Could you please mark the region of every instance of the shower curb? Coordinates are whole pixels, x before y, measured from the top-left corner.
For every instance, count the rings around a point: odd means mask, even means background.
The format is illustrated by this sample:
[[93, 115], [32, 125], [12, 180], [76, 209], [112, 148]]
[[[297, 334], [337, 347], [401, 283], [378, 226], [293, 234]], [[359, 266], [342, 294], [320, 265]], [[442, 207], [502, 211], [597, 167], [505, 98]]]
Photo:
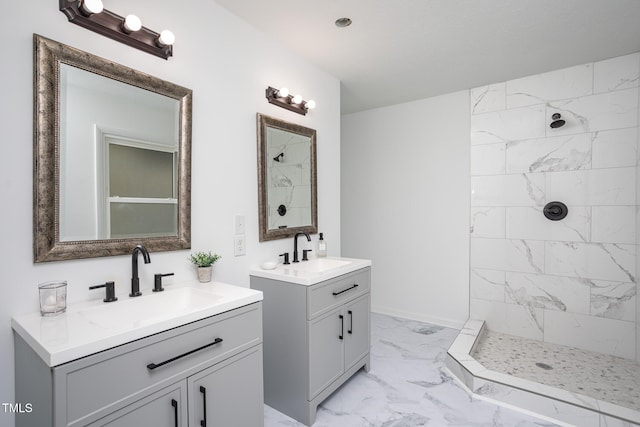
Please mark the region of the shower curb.
[[471, 356], [485, 331], [485, 321], [469, 319], [447, 351], [446, 365], [451, 374], [472, 394], [479, 399], [487, 400], [566, 426], [595, 427], [617, 427], [640, 426], [640, 412], [590, 397], [487, 369]]

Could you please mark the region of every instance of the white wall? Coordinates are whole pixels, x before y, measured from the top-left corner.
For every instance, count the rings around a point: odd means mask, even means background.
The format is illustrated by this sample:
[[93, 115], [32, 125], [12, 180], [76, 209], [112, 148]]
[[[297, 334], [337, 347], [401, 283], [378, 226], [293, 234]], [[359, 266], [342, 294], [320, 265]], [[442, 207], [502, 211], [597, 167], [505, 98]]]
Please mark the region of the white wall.
[[[176, 34], [174, 57], [166, 61], [101, 36], [70, 23], [58, 9], [57, 1], [37, 0], [32, 2], [6, 2], [3, 14], [0, 36], [5, 41], [0, 75], [2, 112], [0, 122], [3, 159], [0, 176], [2, 240], [0, 255], [0, 325], [0, 402], [13, 402], [13, 349], [10, 319], [12, 315], [37, 310], [37, 284], [52, 279], [66, 279], [69, 283], [69, 304], [89, 298], [103, 298], [99, 293], [88, 294], [87, 286], [114, 279], [119, 293], [126, 294], [131, 272], [130, 256], [36, 264], [32, 260], [32, 34], [36, 33], [192, 89], [194, 93], [193, 108], [192, 248], [216, 251], [223, 256], [214, 273], [214, 279], [244, 286], [249, 284], [248, 267], [293, 247], [290, 239], [258, 244], [256, 114], [259, 112], [317, 129], [319, 227], [331, 239], [330, 254], [340, 254], [340, 180], [339, 81], [281, 48], [277, 44], [231, 15], [211, 0], [192, 0], [185, 2], [142, 0], [110, 0], [106, 7], [121, 15], [135, 12], [147, 27], [159, 31], [166, 27]], [[150, 291], [153, 273], [174, 271], [173, 281], [195, 278], [195, 272], [187, 260], [189, 251], [151, 253], [152, 264], [141, 266], [142, 292]], [[305, 117], [269, 104], [264, 97], [266, 86], [285, 86], [317, 101], [318, 107]], [[235, 258], [233, 254], [234, 214], [246, 214], [247, 256]], [[12, 425], [12, 416], [0, 412], [0, 426]]]
[[[471, 90], [471, 296], [470, 313], [472, 318], [486, 320], [488, 327], [493, 330], [636, 360], [637, 285], [636, 280], [637, 220], [636, 181], [639, 123], [638, 117], [640, 70], [640, 53], [625, 56], [486, 86]], [[567, 217], [560, 221], [547, 221], [542, 211], [545, 204], [556, 200], [564, 202], [569, 208]], [[567, 124], [555, 130], [549, 126], [553, 113], [560, 113]]]
[[372, 311], [421, 320], [459, 328], [468, 317], [469, 263], [468, 254], [469, 202], [469, 105], [468, 91], [342, 116], [342, 255], [372, 259]]

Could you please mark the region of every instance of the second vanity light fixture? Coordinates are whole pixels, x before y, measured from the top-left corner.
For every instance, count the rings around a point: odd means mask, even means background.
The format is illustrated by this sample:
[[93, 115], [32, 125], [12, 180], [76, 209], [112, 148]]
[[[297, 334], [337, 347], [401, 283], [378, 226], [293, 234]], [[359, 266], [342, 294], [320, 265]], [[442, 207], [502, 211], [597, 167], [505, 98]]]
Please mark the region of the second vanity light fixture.
[[301, 95], [297, 94], [292, 96], [286, 87], [278, 89], [269, 86], [266, 90], [266, 97], [269, 103], [273, 104], [297, 113], [304, 115], [311, 109], [315, 108], [316, 104], [313, 100], [304, 101]]
[[143, 26], [140, 18], [135, 15], [120, 16], [104, 8], [101, 0], [59, 0], [60, 11], [64, 13], [71, 22], [110, 38], [167, 60], [172, 54], [175, 37], [171, 31], [167, 30], [157, 33]]

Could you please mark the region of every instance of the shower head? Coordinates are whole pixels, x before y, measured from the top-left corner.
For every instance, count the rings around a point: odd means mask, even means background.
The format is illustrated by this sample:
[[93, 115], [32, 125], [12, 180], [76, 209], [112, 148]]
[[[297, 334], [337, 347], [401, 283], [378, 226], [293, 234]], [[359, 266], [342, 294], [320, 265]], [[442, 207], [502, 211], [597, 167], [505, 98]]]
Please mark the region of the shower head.
[[554, 113], [552, 116], [552, 120], [553, 120], [550, 125], [550, 127], [555, 129], [561, 127], [565, 125], [565, 120], [561, 119], [561, 114], [559, 113]]

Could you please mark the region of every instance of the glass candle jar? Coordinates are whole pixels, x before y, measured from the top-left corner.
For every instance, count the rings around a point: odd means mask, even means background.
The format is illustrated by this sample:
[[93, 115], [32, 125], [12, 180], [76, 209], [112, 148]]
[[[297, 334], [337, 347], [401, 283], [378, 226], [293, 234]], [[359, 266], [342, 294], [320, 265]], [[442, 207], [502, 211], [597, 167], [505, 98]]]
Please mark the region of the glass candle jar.
[[54, 316], [66, 312], [66, 301], [67, 281], [53, 281], [39, 284], [40, 311], [42, 316]]

